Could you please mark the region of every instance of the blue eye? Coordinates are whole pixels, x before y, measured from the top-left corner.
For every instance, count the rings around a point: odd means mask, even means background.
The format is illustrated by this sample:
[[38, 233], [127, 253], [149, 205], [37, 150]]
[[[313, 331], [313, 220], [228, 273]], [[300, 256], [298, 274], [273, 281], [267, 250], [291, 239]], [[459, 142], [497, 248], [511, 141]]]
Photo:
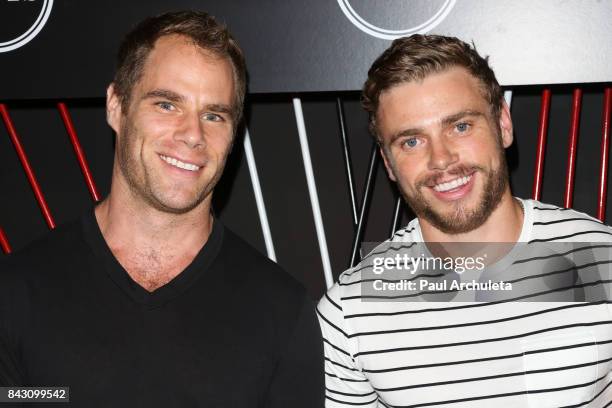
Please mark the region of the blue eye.
[[172, 110], [174, 109], [174, 105], [172, 103], [168, 102], [160, 102], [156, 104], [162, 109], [165, 110]]
[[224, 119], [219, 115], [211, 113], [206, 113], [208, 114], [204, 114], [203, 117], [204, 120], [216, 122], [221, 121]]
[[418, 143], [418, 140], [415, 138], [409, 138], [404, 141], [404, 145], [411, 148], [416, 147]]
[[470, 125], [467, 123], [461, 122], [463, 123], [459, 123], [456, 125], [456, 129], [460, 132], [465, 132], [469, 129]]

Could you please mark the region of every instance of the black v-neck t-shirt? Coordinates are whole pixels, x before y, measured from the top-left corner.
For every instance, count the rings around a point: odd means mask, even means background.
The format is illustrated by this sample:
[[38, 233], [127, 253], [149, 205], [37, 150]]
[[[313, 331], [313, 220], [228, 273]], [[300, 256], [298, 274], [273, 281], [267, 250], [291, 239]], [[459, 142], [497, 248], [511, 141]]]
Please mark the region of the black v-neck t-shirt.
[[150, 293], [133, 281], [112, 254], [99, 229], [92, 210], [78, 221], [59, 228], [48, 236], [0, 263], [0, 386], [69, 386], [71, 407], [322, 407], [324, 395], [322, 340], [313, 304], [302, 287], [285, 272], [215, 220], [208, 240], [191, 264], [172, 281]]

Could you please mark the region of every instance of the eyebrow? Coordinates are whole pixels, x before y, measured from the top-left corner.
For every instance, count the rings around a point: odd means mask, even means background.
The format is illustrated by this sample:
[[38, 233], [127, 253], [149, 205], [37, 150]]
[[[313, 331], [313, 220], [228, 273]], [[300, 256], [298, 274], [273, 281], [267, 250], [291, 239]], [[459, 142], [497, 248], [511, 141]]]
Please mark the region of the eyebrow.
[[[486, 116], [482, 112], [473, 110], [464, 110], [457, 113], [442, 118], [439, 122], [443, 128], [450, 125], [462, 118], [470, 116], [473, 117], [482, 117]], [[390, 143], [392, 143], [398, 139], [402, 137], [413, 136], [424, 133], [424, 128], [417, 127], [415, 128], [410, 128], [402, 130], [398, 132], [391, 136]]]
[[231, 106], [224, 104], [209, 104], [207, 105], [206, 106], [207, 110], [209, 110], [215, 112], [224, 113], [233, 115], [234, 111], [234, 110]]
[[482, 117], [486, 116], [482, 112], [473, 110], [465, 110], [446, 117], [441, 120], [440, 122], [443, 127], [453, 124], [453, 123], [462, 118], [470, 116], [471, 117]]
[[165, 99], [172, 102], [183, 102], [185, 97], [173, 91], [165, 89], [155, 89], [146, 93], [141, 99], [151, 99], [158, 98]]
[[[158, 98], [165, 99], [171, 102], [180, 103], [185, 101], [185, 98], [181, 95], [173, 91], [165, 89], [155, 89], [148, 92], [143, 96], [143, 99], [154, 99]], [[213, 112], [229, 114], [233, 116], [234, 110], [232, 106], [224, 104], [212, 103], [214, 104], [208, 104], [205, 106], [206, 110], [209, 110]]]

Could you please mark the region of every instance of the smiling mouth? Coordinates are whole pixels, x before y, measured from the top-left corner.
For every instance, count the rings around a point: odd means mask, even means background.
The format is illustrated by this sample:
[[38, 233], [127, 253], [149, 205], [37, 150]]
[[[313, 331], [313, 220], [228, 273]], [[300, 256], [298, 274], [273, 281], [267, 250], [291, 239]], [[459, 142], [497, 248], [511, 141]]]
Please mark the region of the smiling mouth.
[[473, 174], [467, 176], [461, 177], [442, 183], [437, 184], [432, 187], [435, 191], [440, 192], [447, 192], [461, 187], [465, 185], [470, 181], [473, 176]]
[[189, 163], [181, 161], [175, 158], [159, 154], [159, 156], [162, 160], [171, 165], [181, 169], [195, 172], [199, 170], [201, 167], [192, 163]]

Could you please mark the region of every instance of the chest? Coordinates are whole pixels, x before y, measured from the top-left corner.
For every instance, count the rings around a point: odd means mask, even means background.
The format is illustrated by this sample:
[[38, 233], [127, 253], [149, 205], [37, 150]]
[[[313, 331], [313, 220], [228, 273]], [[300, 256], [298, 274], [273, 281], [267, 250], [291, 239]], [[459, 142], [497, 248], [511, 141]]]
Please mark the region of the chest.
[[38, 330], [23, 343], [29, 380], [34, 384], [64, 385], [70, 387], [72, 405], [77, 406], [116, 406], [119, 401], [126, 406], [191, 406], [248, 407], [261, 398], [273, 374], [276, 356], [265, 345], [262, 333], [253, 332], [254, 326], [228, 316], [220, 317], [215, 310], [173, 311], [132, 313], [126, 310], [121, 314], [90, 310], [85, 321], [80, 313], [64, 316], [47, 316], [53, 324], [36, 323]]
[[371, 319], [355, 325], [356, 330], [363, 333], [376, 332], [382, 334], [354, 336], [354, 344], [358, 349], [360, 366], [387, 404], [396, 405], [409, 401], [426, 405], [436, 402], [465, 399], [463, 407], [481, 407], [490, 406], [493, 396], [505, 407], [548, 407], [579, 403], [590, 400], [600, 393], [612, 375], [612, 348], [608, 342], [612, 335], [612, 316], [608, 305], [588, 305], [579, 303], [525, 302], [489, 308], [460, 309], [398, 315], [384, 321]]
[[120, 250], [114, 251], [115, 257], [131, 278], [134, 281], [148, 291], [151, 292], [165, 285], [187, 268], [194, 258], [196, 254], [191, 254], [179, 253], [170, 249], [159, 250], [157, 249], [146, 249], [144, 250]]
[[242, 316], [238, 307], [226, 307], [214, 302], [175, 302], [179, 305], [148, 309], [140, 308], [116, 298], [100, 304], [93, 296], [89, 302], [72, 300], [59, 307], [44, 311], [33, 317], [31, 327], [37, 328], [23, 342], [26, 369], [33, 384], [65, 385], [71, 388], [71, 405], [92, 407], [99, 406], [191, 406], [248, 407], [261, 398], [273, 374], [277, 358], [272, 340], [264, 330], [258, 329], [257, 316]]

